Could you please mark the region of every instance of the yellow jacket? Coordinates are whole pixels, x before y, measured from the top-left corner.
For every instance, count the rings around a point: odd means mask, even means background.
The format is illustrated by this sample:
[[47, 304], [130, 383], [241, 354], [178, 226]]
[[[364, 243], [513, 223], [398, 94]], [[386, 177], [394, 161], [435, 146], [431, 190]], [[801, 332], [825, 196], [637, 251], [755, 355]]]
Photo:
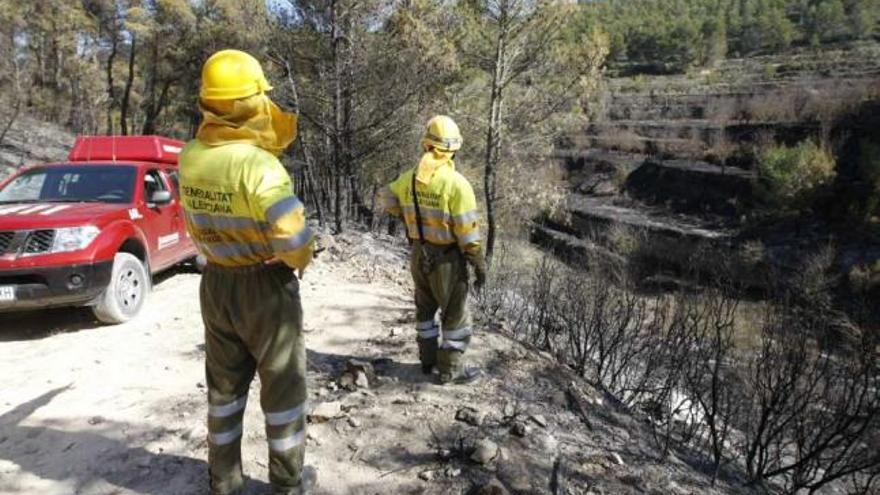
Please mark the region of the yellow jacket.
[[276, 256], [292, 268], [304, 269], [313, 257], [314, 237], [306, 222], [304, 207], [294, 194], [290, 177], [277, 158], [271, 153], [251, 144], [228, 144], [210, 147], [197, 139], [188, 143], [180, 155], [180, 187], [188, 231], [200, 251], [210, 262], [226, 266], [244, 266], [264, 262]]
[[423, 158], [423, 163], [416, 167], [403, 173], [380, 193], [380, 202], [385, 210], [392, 215], [402, 216], [406, 224], [409, 238], [417, 241], [419, 237], [415, 208], [411, 192], [413, 174], [417, 174], [416, 186], [425, 240], [432, 244], [443, 246], [457, 244], [464, 253], [477, 256], [481, 254], [481, 236], [479, 228], [480, 216], [472, 186], [463, 175], [456, 171], [452, 159], [439, 161], [435, 166], [427, 166]]

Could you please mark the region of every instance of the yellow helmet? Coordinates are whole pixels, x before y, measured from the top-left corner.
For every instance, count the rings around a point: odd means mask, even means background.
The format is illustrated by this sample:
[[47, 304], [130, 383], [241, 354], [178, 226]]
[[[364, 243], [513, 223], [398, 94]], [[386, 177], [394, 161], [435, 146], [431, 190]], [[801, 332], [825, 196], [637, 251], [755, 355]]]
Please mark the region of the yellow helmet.
[[272, 88], [265, 76], [258, 60], [247, 53], [237, 50], [222, 50], [212, 55], [203, 66], [200, 98], [208, 100], [232, 100], [244, 98], [260, 93], [271, 90]]
[[459, 150], [462, 146], [463, 141], [458, 125], [448, 116], [439, 115], [432, 118], [428, 123], [422, 142], [423, 147], [427, 148], [432, 147], [441, 151], [454, 152]]

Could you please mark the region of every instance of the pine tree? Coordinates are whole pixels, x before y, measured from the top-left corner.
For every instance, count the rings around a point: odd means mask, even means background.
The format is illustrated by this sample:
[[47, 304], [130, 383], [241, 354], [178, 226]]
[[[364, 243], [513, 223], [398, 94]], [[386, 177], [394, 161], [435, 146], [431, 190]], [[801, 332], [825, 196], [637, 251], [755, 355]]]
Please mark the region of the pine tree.
[[[595, 31], [573, 40], [569, 37], [576, 32], [567, 25], [574, 17], [571, 8], [549, 2], [537, 3], [525, 0], [470, 1], [460, 3], [461, 32], [459, 42], [463, 55], [473, 61], [472, 69], [478, 71], [476, 77], [485, 82], [489, 94], [485, 95], [485, 138], [483, 150], [483, 190], [487, 215], [486, 254], [491, 259], [499, 231], [499, 222], [505, 208], [513, 207], [520, 211], [529, 211], [530, 196], [521, 192], [527, 190], [529, 183], [527, 176], [517, 172], [537, 169], [537, 150], [546, 145], [547, 132], [543, 125], [552, 125], [553, 118], [570, 109], [589, 90], [583, 85], [593, 81], [607, 54], [607, 38]], [[507, 191], [515, 194], [501, 194], [504, 183], [513, 188]]]

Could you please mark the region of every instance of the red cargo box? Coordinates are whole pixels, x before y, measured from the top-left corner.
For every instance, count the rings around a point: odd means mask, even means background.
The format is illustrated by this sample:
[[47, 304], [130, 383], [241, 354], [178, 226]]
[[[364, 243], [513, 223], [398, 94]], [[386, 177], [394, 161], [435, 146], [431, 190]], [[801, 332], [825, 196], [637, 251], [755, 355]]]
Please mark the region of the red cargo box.
[[82, 136], [77, 138], [68, 158], [71, 162], [102, 161], [139, 161], [177, 164], [179, 154], [184, 146], [183, 142], [158, 136]]

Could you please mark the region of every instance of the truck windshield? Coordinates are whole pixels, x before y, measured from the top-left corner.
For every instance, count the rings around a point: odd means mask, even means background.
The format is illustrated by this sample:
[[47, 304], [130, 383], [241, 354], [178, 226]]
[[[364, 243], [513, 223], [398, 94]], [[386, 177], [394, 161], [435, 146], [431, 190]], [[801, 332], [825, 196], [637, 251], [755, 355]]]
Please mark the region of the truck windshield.
[[41, 202], [77, 202], [130, 203], [132, 200], [137, 171], [135, 167], [122, 165], [100, 166], [93, 165], [81, 166], [69, 165], [37, 168], [30, 170], [16, 177], [0, 191], [0, 203]]

